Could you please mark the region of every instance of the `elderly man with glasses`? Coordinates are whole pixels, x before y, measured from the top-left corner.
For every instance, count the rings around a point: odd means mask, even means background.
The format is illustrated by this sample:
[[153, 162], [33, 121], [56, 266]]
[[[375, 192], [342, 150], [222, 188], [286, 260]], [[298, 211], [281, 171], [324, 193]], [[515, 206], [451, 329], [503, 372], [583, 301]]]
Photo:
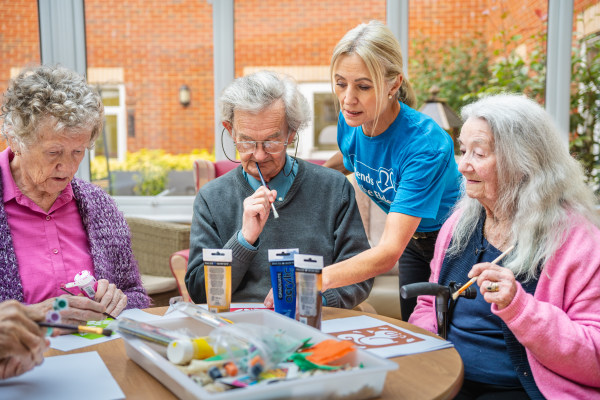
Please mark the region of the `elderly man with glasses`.
[[[261, 71], [234, 80], [223, 92], [220, 98], [220, 115], [224, 127], [232, 137], [241, 161], [241, 166], [203, 186], [196, 196], [191, 232], [189, 264], [185, 280], [191, 297], [195, 303], [206, 303], [204, 272], [203, 248], [232, 249], [232, 302], [264, 302], [268, 306], [272, 305], [271, 298], [266, 299], [271, 287], [267, 250], [297, 248], [303, 254], [323, 255], [325, 266], [349, 258], [369, 248], [351, 183], [339, 172], [289, 156], [286, 149], [310, 120], [310, 111], [306, 100], [292, 80], [268, 71]], [[373, 283], [372, 279], [360, 283], [329, 290], [323, 292], [323, 304], [331, 307], [352, 308], [367, 299]], [[262, 184], [261, 172], [267, 187]], [[277, 209], [278, 219], [274, 214], [273, 209]]]

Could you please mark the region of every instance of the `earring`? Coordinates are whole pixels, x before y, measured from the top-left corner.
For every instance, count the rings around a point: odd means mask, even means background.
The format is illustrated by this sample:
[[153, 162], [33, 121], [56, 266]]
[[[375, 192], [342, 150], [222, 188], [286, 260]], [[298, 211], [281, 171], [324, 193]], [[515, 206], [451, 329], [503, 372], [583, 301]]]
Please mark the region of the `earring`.
[[392, 100], [393, 95], [392, 97], [391, 93], [388, 97], [389, 100]]

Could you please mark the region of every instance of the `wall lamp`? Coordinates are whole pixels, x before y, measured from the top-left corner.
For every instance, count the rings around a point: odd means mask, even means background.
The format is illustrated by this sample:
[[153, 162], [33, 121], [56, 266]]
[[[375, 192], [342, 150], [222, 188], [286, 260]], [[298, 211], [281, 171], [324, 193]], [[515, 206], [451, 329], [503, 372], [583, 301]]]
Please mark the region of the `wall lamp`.
[[190, 89], [187, 85], [183, 84], [179, 89], [179, 102], [180, 102], [182, 106], [186, 107], [190, 104], [191, 100], [191, 96]]

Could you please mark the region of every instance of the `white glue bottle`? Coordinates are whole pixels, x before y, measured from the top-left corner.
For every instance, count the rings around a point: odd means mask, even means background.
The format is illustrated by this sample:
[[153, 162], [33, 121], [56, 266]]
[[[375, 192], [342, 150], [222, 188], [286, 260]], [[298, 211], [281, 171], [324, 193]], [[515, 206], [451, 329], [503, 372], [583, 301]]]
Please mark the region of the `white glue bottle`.
[[65, 287], [69, 288], [77, 286], [85, 296], [93, 300], [96, 294], [97, 282], [95, 278], [91, 274], [88, 270], [84, 270], [79, 273], [75, 276], [74, 281], [66, 284]]

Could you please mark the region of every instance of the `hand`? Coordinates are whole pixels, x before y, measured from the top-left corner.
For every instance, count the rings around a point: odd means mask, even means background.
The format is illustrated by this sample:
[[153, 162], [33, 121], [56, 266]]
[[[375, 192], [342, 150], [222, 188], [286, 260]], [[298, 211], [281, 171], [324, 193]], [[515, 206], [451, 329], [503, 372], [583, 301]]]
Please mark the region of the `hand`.
[[[88, 298], [82, 295], [76, 296], [64, 295], [60, 298], [65, 298], [68, 302], [68, 307], [65, 309], [60, 311], [61, 317], [61, 323], [65, 324], [80, 325], [86, 325], [87, 321], [94, 320], [100, 320], [105, 319], [105, 315], [103, 313], [107, 309], [104, 305]], [[42, 313], [44, 317], [51, 309], [52, 311], [55, 298], [51, 298], [39, 303], [31, 305], [30, 307]], [[72, 333], [72, 331], [70, 331], [54, 329], [61, 334]]]
[[274, 302], [273, 291], [271, 288], [270, 290], [264, 301], [264, 306], [268, 308], [274, 308]]
[[106, 312], [116, 318], [125, 308], [127, 304], [127, 296], [113, 284], [109, 283], [107, 279], [100, 279], [97, 286], [95, 300], [106, 307]]
[[37, 309], [25, 306], [17, 301], [10, 300], [0, 303], [0, 378], [4, 379], [19, 375], [30, 370], [43, 362], [43, 354], [49, 346], [49, 342], [44, 335], [45, 330], [39, 327], [35, 321], [40, 321], [44, 319], [44, 315]]
[[500, 310], [508, 306], [512, 301], [517, 291], [517, 284], [513, 273], [509, 269], [500, 267], [494, 264], [488, 263], [481, 263], [473, 266], [468, 275], [469, 277], [478, 276], [477, 283], [483, 296], [485, 301], [489, 303], [496, 304]]
[[275, 201], [277, 193], [275, 190], [270, 190], [263, 186], [261, 186], [256, 190], [254, 194], [246, 198], [243, 203], [243, 216], [241, 233], [248, 243], [253, 244], [257, 241], [259, 236], [263, 229], [271, 210], [271, 204]]

